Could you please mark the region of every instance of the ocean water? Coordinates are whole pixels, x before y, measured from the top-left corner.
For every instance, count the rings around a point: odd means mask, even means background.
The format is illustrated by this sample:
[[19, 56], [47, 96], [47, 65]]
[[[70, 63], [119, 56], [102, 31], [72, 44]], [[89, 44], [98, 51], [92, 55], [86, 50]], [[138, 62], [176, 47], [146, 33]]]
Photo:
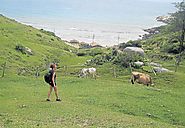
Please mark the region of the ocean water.
[[171, 12], [175, 11], [174, 5], [172, 3], [179, 1], [177, 0], [0, 0], [0, 13], [11, 18], [13, 18], [25, 24], [31, 25], [37, 28], [42, 28], [54, 32], [63, 39], [68, 41], [74, 39], [85, 42], [90, 43], [93, 41], [93, 35], [95, 36], [94, 41], [101, 45], [106, 46], [110, 46], [130, 40], [138, 39], [142, 35], [146, 33], [142, 30], [147, 28], [161, 25], [161, 23], [158, 23], [155, 19], [157, 16], [166, 15]]

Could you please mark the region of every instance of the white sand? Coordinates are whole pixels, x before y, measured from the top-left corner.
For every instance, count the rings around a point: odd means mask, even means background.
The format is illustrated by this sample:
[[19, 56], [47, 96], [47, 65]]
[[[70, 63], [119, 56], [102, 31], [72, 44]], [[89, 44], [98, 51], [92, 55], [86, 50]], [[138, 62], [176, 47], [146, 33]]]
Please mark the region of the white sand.
[[130, 40], [135, 40], [141, 38], [138, 36], [147, 33], [142, 30], [145, 28], [138, 26], [131, 25], [117, 24], [109, 24], [103, 23], [105, 24], [99, 23], [89, 23], [69, 21], [59, 21], [51, 20], [31, 19], [27, 19], [23, 18], [21, 19], [17, 19], [21, 22], [25, 24], [30, 25], [37, 28], [42, 29], [48, 30], [53, 32], [64, 40], [68, 40], [69, 41], [73, 39], [77, 40], [81, 42], [91, 43], [93, 40], [93, 33], [94, 35], [94, 41], [98, 44], [102, 45], [103, 46], [112, 46], [117, 44], [120, 43], [126, 42]]

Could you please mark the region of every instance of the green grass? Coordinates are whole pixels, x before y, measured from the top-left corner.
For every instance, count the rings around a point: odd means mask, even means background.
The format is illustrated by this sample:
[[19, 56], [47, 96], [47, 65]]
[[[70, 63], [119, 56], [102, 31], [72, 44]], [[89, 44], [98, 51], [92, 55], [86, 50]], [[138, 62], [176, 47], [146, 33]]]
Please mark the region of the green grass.
[[[49, 87], [43, 80], [42, 78], [23, 77], [17, 76], [6, 76], [7, 77], [1, 78], [0, 103], [1, 101], [0, 110], [0, 127], [73, 127], [107, 127], [111, 128], [113, 127], [117, 128], [121, 127], [161, 127], [185, 127], [185, 122], [184, 120], [185, 116], [184, 105], [185, 107], [184, 97], [185, 83], [177, 83], [182, 81], [176, 81], [178, 86], [172, 85], [167, 87], [162, 85], [156, 85], [156, 87], [148, 87], [137, 84], [133, 85], [120, 79], [110, 78], [112, 79], [100, 78], [96, 80], [88, 78], [89, 79], [83, 79], [72, 77], [58, 76], [58, 81], [59, 94], [62, 99], [62, 102], [56, 102], [54, 94], [51, 97], [52, 102], [46, 102], [47, 94]], [[160, 78], [159, 82], [164, 81]]]

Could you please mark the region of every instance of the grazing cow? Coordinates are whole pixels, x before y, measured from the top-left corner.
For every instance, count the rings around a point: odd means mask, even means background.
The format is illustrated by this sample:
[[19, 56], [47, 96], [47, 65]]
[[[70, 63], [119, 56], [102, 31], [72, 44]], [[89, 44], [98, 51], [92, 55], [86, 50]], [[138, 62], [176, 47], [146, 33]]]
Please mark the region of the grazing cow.
[[132, 72], [131, 81], [133, 85], [135, 81], [140, 84], [143, 84], [148, 86], [149, 85], [153, 85], [151, 76], [150, 76], [147, 74], [142, 73], [138, 72]]
[[96, 79], [96, 68], [92, 68], [94, 67], [90, 68], [83, 68], [80, 73], [79, 76], [80, 77], [86, 77], [86, 79], [89, 75], [93, 75], [91, 76]]

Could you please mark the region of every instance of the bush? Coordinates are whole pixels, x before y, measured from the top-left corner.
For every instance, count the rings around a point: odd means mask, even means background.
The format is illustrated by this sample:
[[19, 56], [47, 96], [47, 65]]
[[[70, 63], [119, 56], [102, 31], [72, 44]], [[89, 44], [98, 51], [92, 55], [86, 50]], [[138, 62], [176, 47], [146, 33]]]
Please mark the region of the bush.
[[180, 52], [180, 43], [176, 37], [172, 37], [168, 40], [169, 41], [165, 43], [162, 47], [161, 51], [174, 54], [179, 54]]
[[102, 55], [103, 54], [103, 50], [101, 49], [95, 48], [93, 49], [81, 49], [75, 54], [78, 56], [90, 56], [94, 57], [98, 55]]
[[39, 37], [42, 37], [42, 35], [37, 33], [36, 35]]
[[172, 44], [174, 45], [169, 45], [165, 47], [165, 51], [169, 53], [175, 54], [179, 54], [180, 52], [180, 48], [178, 44]]
[[155, 59], [159, 60], [159, 59], [163, 61], [169, 60], [173, 60], [174, 58], [174, 56], [173, 55], [169, 55], [164, 53], [157, 53], [149, 55], [149, 58]]
[[40, 29], [41, 32], [47, 34], [47, 35], [56, 37], [55, 33], [53, 32], [47, 31], [43, 29]]
[[113, 57], [109, 54], [105, 54], [103, 55], [98, 55], [92, 59], [92, 60], [88, 62], [88, 65], [95, 65], [93, 64], [98, 65], [103, 65], [104, 63], [111, 62], [111, 61]]
[[19, 52], [23, 53], [21, 54], [33, 55], [33, 53], [31, 49], [27, 47], [21, 46], [23, 45], [17, 44], [19, 45], [16, 45], [15, 49]]
[[90, 53], [89, 54], [89, 55], [94, 57], [94, 56], [103, 54], [103, 51], [100, 49], [92, 49]]
[[26, 48], [23, 46], [19, 44], [15, 46], [17, 47], [15, 49], [23, 54], [24, 54], [28, 53], [26, 52]]
[[84, 52], [79, 52], [75, 54], [78, 56], [86, 56], [86, 53]]
[[134, 64], [132, 63], [138, 61], [143, 61], [143, 57], [142, 57], [139, 55], [135, 53], [130, 53], [132, 54], [128, 53], [121, 53], [123, 54], [119, 54], [113, 61], [114, 64], [119, 65], [123, 67], [124, 67], [128, 68], [130, 64]]
[[135, 41], [129, 40], [131, 41], [129, 41], [126, 43], [122, 43], [119, 45], [119, 49], [123, 49], [127, 47], [142, 47], [141, 43], [138, 41], [137, 40]]

